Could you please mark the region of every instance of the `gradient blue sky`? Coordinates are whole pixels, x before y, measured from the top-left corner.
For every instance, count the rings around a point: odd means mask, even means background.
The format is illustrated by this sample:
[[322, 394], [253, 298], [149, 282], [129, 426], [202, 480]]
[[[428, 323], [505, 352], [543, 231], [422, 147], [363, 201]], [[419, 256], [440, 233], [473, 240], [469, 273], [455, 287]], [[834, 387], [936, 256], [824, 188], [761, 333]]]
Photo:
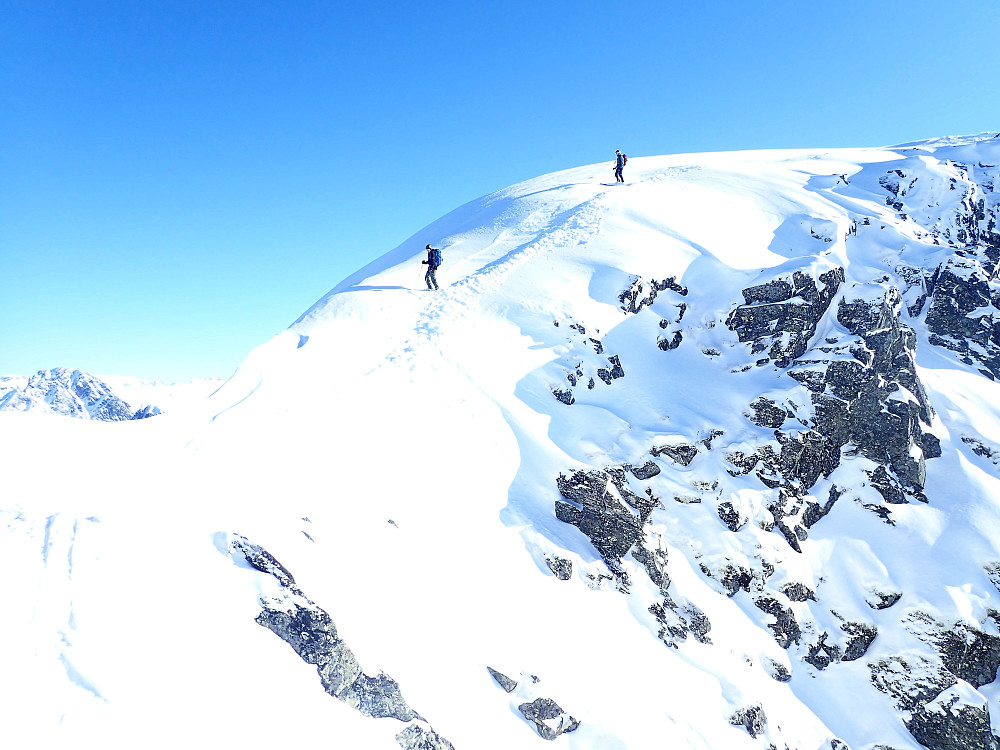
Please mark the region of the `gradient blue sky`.
[[495, 2], [283, 2], [0, 0], [0, 374], [23, 374], [58, 366], [162, 380], [229, 375], [250, 350], [280, 331], [337, 282], [446, 212], [483, 194], [543, 173], [611, 159], [617, 147], [632, 156], [717, 150], [885, 145], [921, 138], [1000, 129], [995, 46], [1000, 34], [998, 1], [941, 2], [632, 2], [543, 0]]

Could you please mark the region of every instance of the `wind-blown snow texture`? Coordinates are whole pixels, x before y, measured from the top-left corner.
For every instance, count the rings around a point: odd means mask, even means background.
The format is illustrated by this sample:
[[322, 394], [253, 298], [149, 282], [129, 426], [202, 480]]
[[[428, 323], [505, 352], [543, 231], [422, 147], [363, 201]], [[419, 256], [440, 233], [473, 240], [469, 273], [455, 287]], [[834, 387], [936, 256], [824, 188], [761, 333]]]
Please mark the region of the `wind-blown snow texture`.
[[[608, 164], [542, 176], [467, 204], [339, 285], [287, 330], [253, 352], [232, 378], [197, 409], [124, 424], [36, 420], [25, 414], [0, 414], [0, 443], [7, 468], [0, 477], [0, 566], [7, 610], [0, 623], [0, 703], [8, 713], [4, 733], [42, 747], [98, 739], [106, 746], [166, 746], [181, 740], [269, 743], [320, 737], [342, 747], [479, 749], [558, 745], [570, 748], [990, 748], [1000, 733], [1000, 397], [999, 138], [979, 135], [875, 149], [755, 152], [631, 159], [623, 186], [607, 185]], [[445, 248], [438, 293], [422, 291], [422, 247], [429, 241]]]

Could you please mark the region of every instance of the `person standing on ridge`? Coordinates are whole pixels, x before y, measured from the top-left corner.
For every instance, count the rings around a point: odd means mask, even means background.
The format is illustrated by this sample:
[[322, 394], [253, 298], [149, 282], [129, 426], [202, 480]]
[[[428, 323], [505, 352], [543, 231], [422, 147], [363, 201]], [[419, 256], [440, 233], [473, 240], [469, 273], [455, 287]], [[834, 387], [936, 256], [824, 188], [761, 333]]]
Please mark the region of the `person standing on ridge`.
[[425, 248], [427, 251], [427, 260], [422, 261], [422, 264], [428, 265], [428, 269], [425, 275], [425, 280], [427, 284], [428, 290], [438, 290], [439, 288], [436, 279], [436, 270], [441, 264], [442, 258], [440, 249], [432, 247], [429, 243]]
[[620, 150], [616, 150], [616, 164], [614, 169], [616, 178], [616, 182], [620, 182], [624, 183], [623, 172], [624, 167], [627, 162], [627, 156], [623, 155]]

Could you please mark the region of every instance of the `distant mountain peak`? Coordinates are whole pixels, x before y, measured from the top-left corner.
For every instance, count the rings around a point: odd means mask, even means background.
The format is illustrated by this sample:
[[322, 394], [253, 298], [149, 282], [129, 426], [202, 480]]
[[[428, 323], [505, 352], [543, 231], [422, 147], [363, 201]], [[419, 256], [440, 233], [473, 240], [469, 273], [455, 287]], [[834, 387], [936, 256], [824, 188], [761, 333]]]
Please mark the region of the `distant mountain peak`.
[[[108, 385], [98, 378], [86, 372], [65, 367], [59, 367], [49, 370], [41, 370], [27, 379], [9, 378], [0, 379], [0, 411], [45, 412], [78, 418], [105, 421], [125, 421], [133, 419], [134, 411], [129, 404], [114, 394]], [[23, 382], [3, 392], [5, 381]]]

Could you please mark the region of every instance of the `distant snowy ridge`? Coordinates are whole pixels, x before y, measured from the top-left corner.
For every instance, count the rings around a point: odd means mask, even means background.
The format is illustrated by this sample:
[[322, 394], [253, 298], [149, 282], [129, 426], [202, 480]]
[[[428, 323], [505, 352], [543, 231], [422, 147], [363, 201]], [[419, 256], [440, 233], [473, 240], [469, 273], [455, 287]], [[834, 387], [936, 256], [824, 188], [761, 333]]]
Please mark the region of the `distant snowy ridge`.
[[[151, 383], [134, 378], [102, 378], [74, 369], [61, 367], [50, 370], [41, 370], [31, 376], [0, 376], [0, 411], [13, 411], [37, 414], [52, 414], [84, 419], [113, 422], [145, 418], [158, 415], [163, 411], [162, 405], [179, 400], [178, 393], [182, 391], [190, 397], [205, 397], [223, 381], [215, 379], [204, 379], [183, 385]], [[128, 402], [121, 394], [129, 395]]]

